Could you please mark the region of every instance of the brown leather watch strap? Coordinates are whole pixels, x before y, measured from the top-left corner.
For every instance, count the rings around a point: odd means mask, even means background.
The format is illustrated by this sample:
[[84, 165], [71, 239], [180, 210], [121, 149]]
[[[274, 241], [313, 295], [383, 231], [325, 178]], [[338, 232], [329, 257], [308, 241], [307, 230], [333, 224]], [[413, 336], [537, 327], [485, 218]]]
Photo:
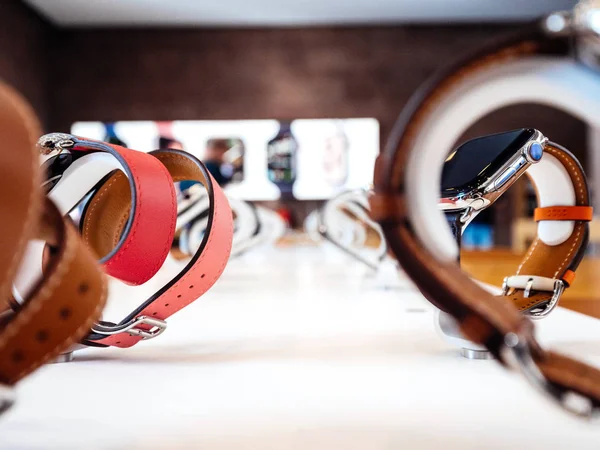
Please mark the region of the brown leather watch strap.
[[45, 202], [42, 209], [42, 194], [40, 190], [39, 165], [35, 143], [39, 133], [39, 126], [32, 111], [23, 99], [8, 87], [0, 85], [0, 191], [4, 193], [0, 198], [0, 214], [2, 218], [0, 239], [0, 297], [7, 308], [13, 280], [22, 260], [27, 242], [31, 239], [43, 239], [57, 249], [50, 259], [44, 277], [39, 281], [22, 306], [15, 312], [5, 310], [0, 321], [0, 383], [13, 384], [59, 353], [65, 350], [87, 332], [92, 321], [98, 317], [106, 297], [106, 282], [93, 257], [81, 242], [76, 231], [67, 224], [49, 200]]
[[0, 382], [13, 384], [44, 363], [66, 350], [88, 333], [93, 323], [100, 315], [106, 300], [107, 290], [107, 283], [94, 257], [81, 240], [77, 231], [71, 224], [64, 220], [50, 200], [46, 200], [40, 225], [34, 237], [45, 240], [53, 249], [45, 267], [43, 279], [39, 281], [22, 307], [12, 315], [10, 319], [0, 331]]
[[[551, 155], [559, 161], [568, 174], [574, 187], [575, 199], [575, 206], [547, 207], [542, 209], [547, 214], [543, 217], [538, 213], [538, 220], [569, 220], [574, 222], [573, 230], [568, 238], [558, 245], [549, 245], [537, 236], [517, 270], [516, 276], [527, 276], [532, 282], [537, 277], [562, 281], [566, 288], [574, 281], [574, 274], [584, 255], [588, 242], [588, 223], [591, 218], [592, 212], [586, 178], [580, 163], [569, 151], [554, 143], [546, 143], [544, 153]], [[550, 311], [543, 305], [548, 305], [556, 295], [560, 296], [564, 287], [556, 286], [561, 292], [531, 289], [527, 290], [522, 288], [510, 289], [507, 293], [510, 299], [520, 311], [545, 311], [544, 316]], [[539, 203], [539, 194], [536, 189]], [[549, 307], [554, 307], [555, 303]]]
[[39, 176], [38, 157], [32, 144], [36, 140], [40, 128], [33, 112], [24, 100], [14, 91], [4, 84], [0, 84], [0, 136], [2, 144], [0, 148], [0, 193], [0, 217], [2, 217], [2, 231], [0, 235], [0, 301], [7, 302], [10, 294], [12, 281], [24, 253], [26, 244], [37, 223], [41, 202], [41, 195], [39, 191]]
[[[543, 350], [534, 338], [533, 323], [502, 296], [493, 296], [470, 279], [454, 261], [444, 259], [430, 252], [414, 231], [409, 211], [392, 209], [394, 204], [405, 205], [408, 161], [411, 153], [416, 152], [415, 143], [424, 123], [429, 120], [437, 105], [449, 96], [458, 84], [466, 85], [470, 79], [497, 65], [537, 54], [565, 54], [568, 49], [568, 39], [549, 39], [536, 24], [522, 33], [493, 46], [485, 48], [438, 74], [413, 96], [398, 119], [391, 137], [376, 164], [375, 177], [375, 199], [371, 202], [373, 217], [381, 224], [391, 249], [403, 268], [428, 300], [456, 319], [464, 336], [474, 342], [487, 348], [503, 364], [520, 370], [532, 384], [544, 391], [561, 406], [582, 415], [589, 415], [600, 406], [600, 371], [572, 359]], [[567, 271], [575, 261], [566, 249], [563, 257], [564, 265], [559, 271]], [[582, 401], [575, 407], [567, 400], [576, 397]]]

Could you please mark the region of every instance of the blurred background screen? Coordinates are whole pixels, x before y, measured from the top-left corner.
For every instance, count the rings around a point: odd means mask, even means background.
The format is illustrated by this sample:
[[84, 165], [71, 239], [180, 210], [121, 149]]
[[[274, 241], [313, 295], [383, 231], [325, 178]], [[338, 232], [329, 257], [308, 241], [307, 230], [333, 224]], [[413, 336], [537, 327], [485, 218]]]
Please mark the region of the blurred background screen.
[[279, 200], [282, 196], [299, 200], [325, 200], [345, 190], [369, 187], [373, 179], [374, 162], [379, 151], [379, 125], [377, 120], [372, 118], [352, 119], [302, 119], [286, 121], [268, 120], [254, 120], [222, 121], [218, 120], [157, 122], [149, 121], [125, 121], [113, 123], [91, 122], [75, 122], [71, 129], [73, 134], [95, 139], [110, 141], [143, 151], [149, 151], [160, 148], [184, 149], [205, 162], [219, 183], [225, 186], [229, 194], [245, 200], [258, 201]]

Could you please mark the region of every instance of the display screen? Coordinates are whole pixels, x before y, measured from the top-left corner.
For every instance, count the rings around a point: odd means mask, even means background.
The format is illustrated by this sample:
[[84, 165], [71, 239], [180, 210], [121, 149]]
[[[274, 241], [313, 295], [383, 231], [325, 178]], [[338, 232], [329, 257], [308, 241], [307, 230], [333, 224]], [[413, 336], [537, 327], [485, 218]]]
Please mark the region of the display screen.
[[442, 197], [449, 197], [468, 192], [479, 186], [502, 167], [534, 135], [535, 129], [520, 129], [474, 139], [466, 142], [450, 153], [445, 162], [442, 173]]
[[379, 149], [379, 125], [376, 119], [369, 118], [344, 119], [245, 120], [221, 121], [172, 121], [168, 122], [124, 121], [110, 124], [98, 122], [77, 122], [72, 127], [72, 134], [93, 139], [117, 142], [135, 150], [148, 151], [160, 148], [176, 148], [185, 150], [202, 160], [218, 183], [224, 187], [228, 195], [248, 201], [268, 201], [286, 198], [301, 200], [323, 200], [331, 198], [343, 191], [369, 187], [373, 180], [374, 165]]

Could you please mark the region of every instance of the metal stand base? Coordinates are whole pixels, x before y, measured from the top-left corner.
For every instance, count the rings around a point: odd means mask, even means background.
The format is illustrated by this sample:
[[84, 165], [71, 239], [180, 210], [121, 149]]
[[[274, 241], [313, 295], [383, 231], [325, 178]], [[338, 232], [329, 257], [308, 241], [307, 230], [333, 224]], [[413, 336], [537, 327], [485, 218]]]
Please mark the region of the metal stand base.
[[461, 351], [461, 355], [467, 359], [476, 360], [487, 360], [494, 359], [494, 357], [489, 351], [483, 350], [477, 350], [462, 348]]
[[71, 362], [74, 358], [74, 352], [70, 352], [64, 353], [57, 356], [54, 360], [53, 360], [49, 362], [53, 364], [56, 363], [62, 363]]

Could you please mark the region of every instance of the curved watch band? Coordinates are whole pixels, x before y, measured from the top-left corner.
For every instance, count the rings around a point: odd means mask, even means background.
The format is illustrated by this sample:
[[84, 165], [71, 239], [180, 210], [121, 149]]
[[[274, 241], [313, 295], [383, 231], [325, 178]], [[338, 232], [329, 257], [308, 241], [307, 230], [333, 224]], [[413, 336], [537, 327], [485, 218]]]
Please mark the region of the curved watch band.
[[[535, 339], [532, 322], [502, 297], [494, 297], [468, 278], [448, 254], [441, 257], [430, 250], [435, 247], [425, 243], [415, 228], [407, 191], [416, 187], [409, 183], [407, 170], [412, 157], [417, 158], [415, 142], [423, 123], [429, 119], [438, 103], [451, 93], [455, 84], [462, 83], [488, 68], [504, 62], [542, 53], [565, 54], [568, 50], [568, 39], [549, 39], [538, 26], [495, 46], [484, 49], [435, 77], [413, 97], [397, 121], [391, 138], [377, 162], [375, 174], [375, 196], [372, 200], [372, 214], [381, 225], [391, 248], [398, 260], [428, 300], [454, 317], [460, 325], [462, 334], [472, 341], [485, 347], [495, 355], [501, 363], [517, 369], [536, 387], [546, 393], [563, 407], [580, 415], [593, 415], [600, 405], [600, 371], [572, 359], [542, 349]], [[576, 264], [576, 257], [566, 264]], [[574, 226], [584, 228], [584, 224]], [[522, 270], [530, 269], [524, 265]]]
[[[510, 299], [520, 311], [527, 312], [533, 318], [540, 318], [549, 314], [557, 304], [563, 291], [573, 283], [575, 272], [585, 253], [588, 242], [589, 228], [588, 223], [591, 219], [588, 188], [585, 175], [577, 159], [569, 151], [551, 142], [545, 145], [544, 156], [538, 165], [531, 166], [527, 171], [536, 189], [536, 194], [541, 211], [546, 211], [544, 218], [538, 211], [538, 235], [527, 252], [515, 275], [504, 279], [504, 296]], [[568, 220], [570, 213], [573, 220]]]
[[[193, 255], [199, 246], [206, 231], [210, 206], [210, 200], [207, 193], [203, 188], [197, 189], [193, 185], [187, 192], [187, 197], [180, 200], [178, 206], [178, 215], [175, 239], [171, 251], [172, 256], [176, 259], [186, 259]], [[233, 213], [234, 223], [234, 230], [230, 258], [238, 256], [266, 240], [265, 232], [257, 207], [251, 203], [228, 197], [228, 201]]]
[[126, 180], [129, 190], [118, 193], [127, 199], [122, 204], [122, 209], [106, 210], [102, 208], [103, 203], [98, 201], [86, 203], [86, 216], [90, 219], [89, 223], [95, 223], [93, 217], [111, 214], [108, 220], [124, 225], [118, 228], [118, 233], [111, 233], [106, 230], [91, 229], [89, 225], [83, 226], [81, 231], [83, 239], [98, 256], [106, 272], [110, 275], [132, 285], [138, 285], [147, 281], [160, 269], [168, 254], [175, 231], [176, 211], [176, 194], [169, 173], [158, 160], [148, 154], [101, 142], [60, 133], [54, 133], [40, 137], [38, 144], [42, 153], [65, 150], [72, 152], [86, 152], [88, 161], [77, 160], [73, 164], [73, 170], [68, 171], [49, 193], [50, 197], [58, 201], [66, 215], [113, 167], [104, 155], [90, 152], [102, 152], [118, 162], [122, 171], [115, 174], [109, 183], [103, 185], [95, 198], [104, 197], [112, 182], [119, 178]]
[[[317, 217], [318, 222], [317, 226], [319, 234], [345, 253], [373, 270], [377, 270], [378, 266], [385, 257], [387, 253], [387, 248], [385, 239], [379, 226], [376, 222], [371, 219], [368, 212], [369, 206], [369, 194], [366, 190], [361, 189], [344, 192], [329, 200], [318, 210]], [[341, 241], [336, 233], [340, 228], [349, 229], [347, 226], [347, 221], [362, 224], [374, 231], [380, 237], [380, 241], [375, 253], [374, 257], [369, 258], [364, 254], [351, 246]], [[340, 218], [346, 223], [341, 226], [336, 226], [335, 222], [340, 222]]]
[[0, 381], [12, 384], [44, 363], [52, 359], [82, 339], [100, 315], [107, 298], [107, 282], [94, 257], [81, 240], [76, 229], [64, 219], [50, 200], [46, 199], [38, 233], [32, 237], [44, 239], [53, 249], [45, 267], [43, 278], [37, 282], [29, 296], [16, 312], [6, 315], [4, 319], [10, 319], [0, 331]]
[[[153, 337], [161, 333], [166, 327], [166, 319], [197, 299], [210, 289], [221, 275], [226, 265], [230, 254], [233, 230], [232, 213], [224, 193], [201, 162], [185, 152], [174, 150], [158, 150], [150, 153], [166, 167], [174, 182], [188, 180], [201, 182], [207, 190], [210, 203], [208, 214], [207, 230], [199, 247], [183, 270], [118, 324], [103, 322], [93, 327], [92, 332], [83, 343], [90, 345], [129, 347], [144, 339]], [[82, 225], [92, 230], [106, 230], [111, 234], [119, 234], [122, 224], [110, 219], [114, 216], [110, 212], [115, 210], [120, 211], [125, 209], [129, 200], [124, 194], [128, 188], [126, 178], [115, 174], [95, 193], [90, 201], [90, 205], [96, 205], [108, 213], [101, 215], [83, 214]]]
[[11, 194], [0, 196], [0, 214], [3, 218], [0, 236], [0, 298], [8, 301], [12, 282], [20, 265], [28, 239], [42, 239], [48, 242], [55, 250], [49, 259], [47, 269], [43, 277], [37, 281], [31, 293], [16, 313], [4, 307], [0, 320], [0, 383], [13, 384], [62, 352], [84, 335], [93, 321], [99, 316], [106, 299], [106, 279], [89, 251], [82, 243], [76, 231], [65, 221], [52, 203], [48, 200], [41, 204], [42, 195], [39, 189], [39, 165], [35, 144], [39, 127], [35, 121], [33, 113], [19, 96], [5, 86], [0, 86], [0, 137], [3, 143], [0, 153], [2, 172], [0, 179], [0, 191]]

